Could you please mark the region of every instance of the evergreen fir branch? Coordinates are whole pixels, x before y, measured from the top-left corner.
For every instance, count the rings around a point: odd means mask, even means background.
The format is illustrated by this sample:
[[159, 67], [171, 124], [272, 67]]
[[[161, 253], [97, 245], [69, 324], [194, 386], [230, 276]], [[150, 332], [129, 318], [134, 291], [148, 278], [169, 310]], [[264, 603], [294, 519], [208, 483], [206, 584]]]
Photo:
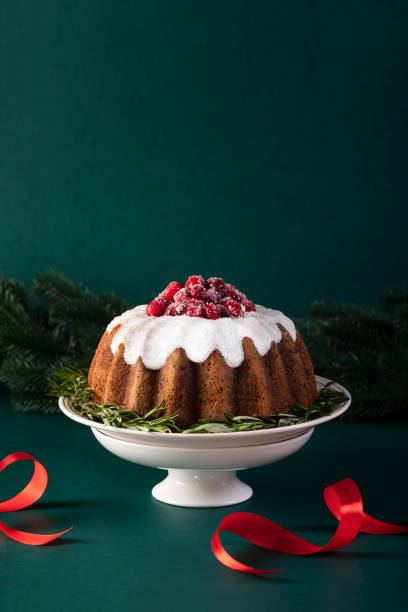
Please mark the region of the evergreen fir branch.
[[61, 351], [65, 343], [66, 339], [52, 333], [47, 330], [43, 330], [38, 326], [33, 325], [33, 321], [25, 326], [10, 325], [2, 329], [0, 336], [1, 347], [3, 352], [15, 351], [27, 349], [37, 354], [48, 354], [53, 356]]
[[100, 305], [108, 315], [112, 318], [133, 307], [131, 303], [128, 301], [115, 295], [113, 292], [109, 292], [100, 295], [98, 299]]
[[12, 362], [14, 361], [5, 359], [0, 370], [0, 376], [2, 380], [6, 380], [9, 387], [22, 389], [24, 384], [24, 390], [31, 393], [35, 393], [41, 391], [46, 394], [48, 390], [47, 374], [48, 368], [41, 367], [36, 365], [28, 367], [25, 365], [17, 366]]
[[[78, 355], [92, 355], [107, 325], [112, 319], [131, 307], [129, 303], [111, 293], [107, 293], [97, 297], [85, 287], [77, 285], [54, 270], [49, 270], [34, 278], [34, 288], [48, 307], [49, 323], [58, 333], [67, 335], [75, 340], [73, 344], [73, 350]], [[89, 365], [89, 361], [85, 362], [82, 358], [76, 365]]]
[[345, 347], [368, 347], [372, 346], [378, 349], [379, 343], [389, 344], [395, 337], [396, 330], [391, 320], [384, 313], [372, 311], [352, 305], [343, 305], [339, 306], [326, 304], [323, 302], [312, 302], [309, 312], [309, 315], [312, 322], [315, 320], [319, 327], [323, 329], [325, 334], [335, 342], [339, 343]]
[[35, 394], [28, 392], [21, 391], [17, 392], [11, 391], [11, 401], [16, 410], [23, 412], [26, 412], [42, 414], [54, 414], [59, 412], [58, 406], [56, 406], [55, 399], [49, 397], [44, 393], [39, 392]]
[[1, 326], [8, 324], [20, 325], [34, 319], [41, 321], [44, 317], [41, 317], [38, 306], [35, 302], [31, 293], [18, 281], [14, 279], [8, 279], [0, 274], [0, 322]]
[[105, 325], [106, 320], [114, 317], [131, 307], [127, 301], [116, 296], [112, 293], [107, 293], [96, 297], [89, 289], [66, 278], [56, 270], [49, 270], [41, 274], [37, 274], [34, 278], [34, 290], [37, 295], [42, 297], [48, 305], [52, 313], [58, 321], [64, 320], [65, 316], [70, 322], [82, 321], [81, 322]]
[[54, 269], [50, 269], [35, 275], [33, 281], [33, 289], [36, 294], [44, 299], [48, 303], [63, 303], [70, 300], [80, 299], [91, 293], [88, 289], [68, 278], [58, 271]]
[[379, 303], [385, 310], [389, 312], [394, 313], [401, 307], [408, 307], [408, 296], [405, 292], [400, 289], [389, 289], [379, 295]]
[[105, 321], [112, 318], [111, 309], [107, 305], [100, 303], [98, 299], [89, 295], [85, 295], [79, 300], [69, 300], [53, 305], [50, 309], [51, 318], [58, 322], [64, 322], [67, 328], [89, 324], [96, 326], [105, 325]]
[[408, 352], [408, 295], [398, 290], [385, 292], [380, 299], [384, 311], [374, 311], [351, 305], [330, 305], [320, 302], [311, 304], [309, 321], [298, 321], [298, 327], [303, 336], [311, 356], [316, 371], [326, 377], [337, 381], [350, 389], [353, 397], [352, 409], [346, 415], [347, 419], [376, 418], [408, 418], [407, 358]]
[[100, 338], [111, 319], [130, 307], [127, 302], [109, 293], [99, 297], [92, 294], [87, 288], [68, 279], [54, 269], [35, 276], [33, 291], [29, 291], [20, 283], [12, 279], [0, 277], [0, 381], [9, 387], [14, 406], [20, 410], [49, 413], [59, 411], [56, 403], [47, 396], [52, 375], [62, 365], [71, 365], [88, 367]]

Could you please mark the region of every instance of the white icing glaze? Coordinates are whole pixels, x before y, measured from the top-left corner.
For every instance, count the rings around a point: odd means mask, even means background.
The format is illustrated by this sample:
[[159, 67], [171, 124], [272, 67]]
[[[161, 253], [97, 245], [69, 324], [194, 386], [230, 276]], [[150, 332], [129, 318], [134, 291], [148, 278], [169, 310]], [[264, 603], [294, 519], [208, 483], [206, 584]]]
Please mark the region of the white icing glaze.
[[262, 356], [269, 352], [272, 342], [279, 343], [283, 334], [278, 327], [279, 323], [287, 330], [294, 341], [296, 340], [296, 330], [293, 322], [281, 312], [256, 305], [256, 312], [250, 312], [239, 318], [222, 318], [215, 320], [209, 320], [202, 318], [194, 318], [187, 315], [152, 317], [146, 315], [146, 305], [140, 305], [113, 319], [106, 329], [110, 332], [117, 324], [121, 325], [114, 335], [110, 347], [114, 355], [120, 344], [124, 344], [124, 362], [133, 365], [140, 356], [145, 366], [150, 369], [159, 369], [163, 367], [168, 357], [175, 349], [180, 347], [184, 349], [188, 358], [194, 362], [204, 362], [214, 350], [218, 349], [223, 356], [228, 366], [235, 368], [241, 364], [244, 358], [242, 343], [244, 337], [251, 338], [258, 352]]

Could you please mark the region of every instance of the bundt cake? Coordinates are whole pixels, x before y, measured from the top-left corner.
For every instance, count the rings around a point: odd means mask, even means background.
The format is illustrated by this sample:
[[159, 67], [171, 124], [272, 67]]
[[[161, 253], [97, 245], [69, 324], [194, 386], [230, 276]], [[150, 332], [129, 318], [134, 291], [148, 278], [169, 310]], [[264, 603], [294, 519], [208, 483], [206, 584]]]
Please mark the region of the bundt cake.
[[291, 403], [309, 406], [318, 398], [313, 366], [306, 348], [292, 321], [280, 312], [253, 304], [241, 291], [217, 278], [205, 280], [200, 276], [192, 276], [182, 285], [173, 281], [151, 304], [137, 306], [112, 320], [101, 339], [91, 364], [88, 381], [94, 401], [103, 404], [114, 403], [142, 415], [164, 399], [167, 415], [179, 409], [178, 426], [186, 427], [202, 418], [223, 418], [226, 412], [238, 415], [260, 414], [265, 415], [287, 412]]

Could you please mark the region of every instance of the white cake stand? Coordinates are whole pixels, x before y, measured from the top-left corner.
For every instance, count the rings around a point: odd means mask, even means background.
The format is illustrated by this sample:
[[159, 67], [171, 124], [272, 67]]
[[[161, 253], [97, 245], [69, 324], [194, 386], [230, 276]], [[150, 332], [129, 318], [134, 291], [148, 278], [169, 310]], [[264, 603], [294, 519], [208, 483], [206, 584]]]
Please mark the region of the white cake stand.
[[[332, 414], [301, 424], [257, 431], [208, 434], [190, 434], [143, 432], [99, 424], [81, 416], [71, 408], [71, 398], [59, 397], [60, 410], [68, 417], [79, 423], [89, 426], [97, 440], [110, 452], [126, 460], [148, 466], [168, 470], [168, 476], [156, 485], [151, 492], [159, 501], [175, 505], [193, 507], [214, 507], [232, 505], [245, 501], [253, 495], [251, 487], [239, 480], [236, 474], [237, 470], [260, 466], [275, 462], [290, 456], [304, 446], [311, 436], [316, 426], [338, 417], [347, 410], [351, 402], [351, 396], [345, 388], [336, 383], [331, 388], [344, 393], [348, 399]], [[320, 390], [329, 381], [322, 377], [316, 376], [317, 385]]]

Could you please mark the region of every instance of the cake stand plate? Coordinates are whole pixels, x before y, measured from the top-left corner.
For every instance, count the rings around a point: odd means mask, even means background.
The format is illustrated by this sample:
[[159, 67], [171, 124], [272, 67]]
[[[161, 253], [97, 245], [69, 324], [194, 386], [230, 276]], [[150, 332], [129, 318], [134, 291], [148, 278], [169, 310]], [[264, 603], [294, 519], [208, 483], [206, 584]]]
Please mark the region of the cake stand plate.
[[[168, 475], [152, 489], [152, 494], [159, 501], [175, 505], [193, 507], [214, 507], [232, 505], [245, 501], [252, 496], [252, 489], [237, 477], [236, 471], [269, 464], [285, 458], [301, 449], [311, 436], [316, 426], [340, 416], [347, 410], [351, 402], [351, 396], [345, 388], [336, 383], [332, 388], [343, 392], [348, 399], [330, 415], [301, 424], [257, 431], [210, 434], [191, 434], [144, 432], [99, 424], [79, 415], [71, 406], [70, 398], [64, 397], [59, 398], [59, 407], [66, 416], [84, 425], [91, 427], [94, 436], [103, 447], [120, 458], [143, 465], [168, 470]], [[317, 385], [320, 390], [329, 380], [316, 376]]]
[[[168, 470], [168, 476], [153, 488], [152, 494], [158, 500], [169, 504], [193, 507], [212, 507], [230, 505], [245, 501], [252, 496], [253, 490], [237, 478], [236, 471], [273, 463], [291, 455], [302, 447], [312, 435], [314, 428], [309, 428], [306, 432], [282, 441], [259, 444], [257, 438], [251, 435], [258, 432], [245, 432], [249, 437], [250, 445], [242, 446], [234, 446], [234, 439], [229, 438], [231, 447], [217, 447], [212, 444], [216, 437], [224, 434], [208, 434], [207, 448], [201, 447], [195, 448], [158, 446], [131, 442], [111, 436], [93, 426], [92, 431], [98, 441], [108, 450], [121, 458], [139, 464]], [[196, 434], [185, 434], [194, 438]]]

